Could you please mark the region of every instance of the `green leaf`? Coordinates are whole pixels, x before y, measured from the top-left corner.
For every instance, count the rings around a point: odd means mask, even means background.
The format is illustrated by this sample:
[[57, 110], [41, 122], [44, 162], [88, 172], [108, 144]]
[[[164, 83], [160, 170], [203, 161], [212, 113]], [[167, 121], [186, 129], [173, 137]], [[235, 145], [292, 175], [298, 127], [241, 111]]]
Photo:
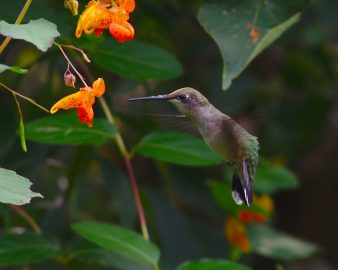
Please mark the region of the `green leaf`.
[[[281, 35], [289, 28], [298, 21], [300, 15], [299, 12], [307, 6], [309, 0], [284, 1], [280, 0], [275, 1], [269, 0], [257, 0], [253, 1], [241, 0], [235, 1], [211, 0], [202, 5], [198, 13], [198, 19], [200, 23], [216, 42], [221, 52], [224, 63], [222, 88], [225, 90], [231, 85], [231, 81], [238, 76], [253, 59]], [[251, 31], [255, 32], [254, 35], [250, 36]]]
[[222, 161], [202, 140], [183, 133], [169, 132], [155, 132], [145, 136], [135, 148], [136, 152], [145, 156], [159, 160], [181, 165], [194, 166], [200, 166], [217, 165]]
[[0, 64], [0, 73], [5, 72], [3, 71], [9, 70], [16, 73], [20, 74], [24, 74], [28, 72], [28, 70], [17, 66], [10, 66], [2, 64]]
[[97, 264], [106, 267], [110, 267], [115, 269], [134, 270], [148, 270], [149, 268], [145, 265], [135, 262], [129, 260], [124, 257], [103, 249], [93, 247], [89, 248], [76, 250], [71, 253], [71, 258], [75, 259], [83, 263], [88, 264]]
[[0, 237], [0, 265], [16, 265], [32, 263], [43, 261], [49, 259], [55, 258], [59, 253], [60, 249], [58, 241], [50, 236], [33, 234], [29, 233], [25, 233], [23, 234], [8, 234]]
[[249, 234], [250, 244], [252, 248], [253, 252], [267, 257], [285, 261], [290, 261], [298, 259], [305, 258], [312, 255], [321, 249], [316, 245], [294, 237], [282, 232], [274, 230], [273, 228], [263, 225], [251, 225], [249, 228]]
[[231, 261], [218, 259], [199, 259], [201, 260], [193, 261], [189, 261], [184, 263], [177, 268], [177, 270], [248, 270], [252, 269], [248, 267]]
[[277, 166], [265, 159], [260, 158], [256, 173], [255, 180], [253, 184], [254, 190], [261, 193], [273, 193], [277, 191], [289, 189], [293, 189], [298, 187], [298, 182], [297, 178], [291, 171], [286, 168], [281, 167]]
[[285, 269], [281, 264], [277, 264], [276, 266], [276, 270], [285, 270]]
[[175, 57], [159, 47], [144, 42], [136, 41], [121, 44], [110, 39], [108, 40], [104, 40], [100, 43], [88, 48], [90, 52], [90, 57], [92, 61], [100, 67], [104, 69], [122, 76], [138, 80], [144, 80], [155, 79], [162, 80], [175, 78], [181, 76], [183, 72], [180, 64]]
[[32, 20], [26, 24], [9, 24], [4, 21], [0, 21], [0, 34], [14, 39], [20, 39], [32, 43], [39, 49], [44, 52], [51, 46], [54, 41], [54, 39], [60, 35], [57, 29], [56, 25], [42, 18], [36, 20]]
[[140, 262], [150, 264], [155, 264], [158, 262], [160, 254], [158, 248], [154, 244], [149, 241], [145, 240], [142, 236], [134, 232], [120, 226], [102, 223], [94, 222], [81, 222], [72, 225], [72, 229], [77, 233], [86, 239], [95, 244], [105, 249], [116, 253], [134, 260]]
[[58, 115], [45, 117], [26, 124], [26, 138], [33, 141], [57, 144], [71, 144], [75, 145], [84, 144], [102, 144], [110, 140], [115, 139], [116, 133], [116, 128], [105, 120], [103, 119], [94, 119], [92, 128], [90, 128], [85, 124], [80, 123], [75, 112], [70, 113], [61, 113]]
[[8, 203], [18, 205], [22, 205], [30, 202], [31, 198], [38, 197], [44, 197], [39, 193], [31, 192], [30, 187], [32, 184], [28, 179], [17, 174], [13, 171], [2, 168], [0, 168], [0, 202], [4, 203]]

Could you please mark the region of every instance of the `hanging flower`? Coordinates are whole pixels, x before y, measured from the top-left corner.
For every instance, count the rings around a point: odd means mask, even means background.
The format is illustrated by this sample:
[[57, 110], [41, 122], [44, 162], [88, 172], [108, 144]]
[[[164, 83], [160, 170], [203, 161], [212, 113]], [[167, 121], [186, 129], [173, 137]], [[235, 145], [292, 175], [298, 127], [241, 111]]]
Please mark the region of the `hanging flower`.
[[251, 249], [249, 241], [247, 234], [247, 228], [249, 224], [256, 223], [263, 223], [267, 222], [270, 217], [272, 213], [274, 208], [274, 204], [272, 198], [267, 195], [254, 195], [254, 200], [256, 207], [252, 209], [248, 208], [240, 208], [232, 217], [228, 217], [225, 221], [224, 229], [226, 237], [230, 245], [237, 248], [244, 253], [248, 253]]
[[110, 34], [117, 40], [122, 43], [128, 40], [132, 40], [134, 37], [134, 29], [132, 25], [128, 22], [129, 18], [129, 14], [135, 9], [135, 4], [134, 0], [116, 0], [114, 1], [90, 1], [82, 14], [79, 18], [75, 34], [77, 38], [81, 37], [83, 30], [86, 34], [90, 34], [94, 32], [96, 36], [100, 36], [104, 29], [109, 29]]
[[94, 116], [94, 112], [92, 107], [95, 102], [95, 97], [102, 96], [105, 91], [105, 84], [103, 78], [99, 78], [93, 83], [92, 87], [86, 87], [82, 88], [77, 92], [73, 94], [67, 96], [63, 98], [53, 105], [53, 106], [50, 110], [51, 115], [55, 113], [60, 109], [68, 110], [67, 109], [77, 108], [77, 114], [81, 123], [87, 123], [89, 127], [92, 127], [92, 121]]
[[226, 237], [230, 245], [236, 247], [243, 252], [246, 253], [250, 252], [251, 248], [250, 247], [249, 241], [246, 230], [246, 226], [236, 219], [231, 217], [230, 217], [226, 219], [224, 228], [225, 234]]

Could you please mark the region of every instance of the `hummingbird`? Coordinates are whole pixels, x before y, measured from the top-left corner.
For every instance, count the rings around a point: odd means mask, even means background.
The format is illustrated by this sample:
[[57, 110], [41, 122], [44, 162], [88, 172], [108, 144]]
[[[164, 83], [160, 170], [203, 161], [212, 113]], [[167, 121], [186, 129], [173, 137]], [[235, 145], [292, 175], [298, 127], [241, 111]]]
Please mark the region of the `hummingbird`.
[[153, 100], [166, 100], [170, 102], [176, 107], [178, 111], [192, 121], [199, 131], [206, 144], [214, 151], [228, 164], [234, 168], [234, 173], [232, 179], [232, 195], [234, 202], [240, 205], [244, 203], [249, 207], [253, 200], [252, 183], [255, 175], [258, 159], [259, 144], [257, 138], [249, 133], [230, 117], [213, 106], [204, 95], [197, 90], [189, 87], [184, 87], [167, 94], [161, 95], [132, 98], [128, 101]]

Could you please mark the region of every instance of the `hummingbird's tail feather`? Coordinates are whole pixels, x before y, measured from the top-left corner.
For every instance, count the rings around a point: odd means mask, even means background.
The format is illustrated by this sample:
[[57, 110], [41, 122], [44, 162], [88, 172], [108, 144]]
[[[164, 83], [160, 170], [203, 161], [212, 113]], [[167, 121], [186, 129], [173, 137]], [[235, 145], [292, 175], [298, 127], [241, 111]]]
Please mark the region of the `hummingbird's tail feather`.
[[235, 202], [240, 205], [241, 205], [244, 201], [247, 206], [250, 206], [253, 200], [252, 195], [252, 180], [249, 173], [248, 172], [248, 165], [245, 159], [242, 162], [242, 166], [239, 166], [241, 170], [240, 171], [240, 177], [236, 172], [233, 176], [232, 183], [232, 196]]
[[242, 186], [240, 180], [239, 176], [236, 174], [234, 174], [232, 180], [232, 197], [233, 199], [237, 205], [242, 205], [245, 199], [244, 199], [245, 197]]

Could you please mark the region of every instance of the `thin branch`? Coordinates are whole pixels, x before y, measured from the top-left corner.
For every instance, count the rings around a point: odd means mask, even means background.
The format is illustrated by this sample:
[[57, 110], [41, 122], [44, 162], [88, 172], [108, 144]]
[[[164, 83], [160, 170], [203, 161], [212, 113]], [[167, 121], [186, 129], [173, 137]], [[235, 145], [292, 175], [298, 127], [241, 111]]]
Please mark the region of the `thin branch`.
[[82, 82], [85, 86], [85, 87], [89, 87], [88, 86], [83, 77], [74, 66], [62, 48], [62, 47], [63, 46], [58, 43], [54, 42], [54, 46], [55, 44], [60, 50], [66, 59], [68, 63], [72, 68], [78, 76]]
[[48, 113], [49, 113], [49, 110], [44, 107], [36, 102], [36, 101], [21, 94], [12, 89], [1, 82], [0, 81], [0, 86], [1, 86], [10, 92], [14, 95], [19, 97], [31, 103], [41, 109]]
[[41, 228], [39, 226], [33, 218], [33, 217], [28, 214], [25, 210], [20, 207], [15, 205], [9, 204], [10, 209], [11, 208], [18, 214], [28, 222], [36, 233], [40, 235], [42, 232]]
[[[27, 0], [17, 19], [15, 23], [16, 24], [20, 24], [22, 21], [29, 8], [32, 1], [33, 0]], [[6, 37], [6, 38], [3, 42], [0, 47], [0, 54], [1, 54], [11, 40], [11, 38], [10, 37]]]
[[59, 45], [63, 47], [72, 49], [77, 51], [81, 53], [85, 61], [89, 63], [91, 62], [90, 60], [84, 51], [81, 49], [72, 45], [62, 44], [57, 43], [59, 44]]

